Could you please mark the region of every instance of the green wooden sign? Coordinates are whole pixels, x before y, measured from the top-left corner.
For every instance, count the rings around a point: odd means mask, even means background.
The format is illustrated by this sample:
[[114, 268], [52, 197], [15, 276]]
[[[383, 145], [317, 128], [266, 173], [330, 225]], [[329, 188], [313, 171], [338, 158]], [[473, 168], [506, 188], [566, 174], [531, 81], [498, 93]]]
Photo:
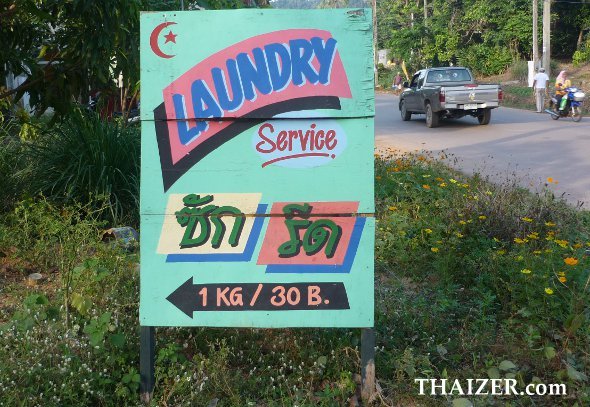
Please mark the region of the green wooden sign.
[[330, 10], [254, 10], [145, 13], [141, 15], [141, 86], [142, 152], [141, 195], [141, 276], [140, 321], [145, 326], [295, 327], [373, 327], [373, 249], [374, 245], [373, 156], [373, 120], [374, 112], [371, 10], [334, 9]]

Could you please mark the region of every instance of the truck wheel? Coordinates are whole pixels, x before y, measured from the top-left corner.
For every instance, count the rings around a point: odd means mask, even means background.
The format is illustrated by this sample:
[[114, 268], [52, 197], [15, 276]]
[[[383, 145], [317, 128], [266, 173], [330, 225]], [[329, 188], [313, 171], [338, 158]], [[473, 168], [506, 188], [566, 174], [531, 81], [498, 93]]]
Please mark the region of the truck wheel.
[[408, 121], [411, 119], [412, 113], [407, 111], [406, 107], [406, 103], [403, 99], [400, 103], [400, 111], [401, 117], [403, 121]]
[[491, 117], [491, 109], [486, 109], [484, 110], [483, 110], [482, 114], [477, 117], [480, 125], [487, 125], [490, 123]]
[[440, 116], [438, 112], [433, 112], [432, 108], [430, 103], [427, 103], [425, 107], [426, 117], [426, 123], [427, 127], [432, 128], [438, 127], [440, 119]]

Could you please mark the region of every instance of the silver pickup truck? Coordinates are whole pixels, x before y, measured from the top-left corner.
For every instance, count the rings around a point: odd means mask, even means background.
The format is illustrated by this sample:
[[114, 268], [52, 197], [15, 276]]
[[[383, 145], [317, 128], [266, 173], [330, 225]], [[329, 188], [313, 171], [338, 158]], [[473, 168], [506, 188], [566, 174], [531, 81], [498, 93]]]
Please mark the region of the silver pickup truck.
[[502, 97], [502, 91], [499, 85], [487, 84], [477, 84], [468, 68], [460, 67], [447, 67], [445, 68], [433, 68], [421, 70], [414, 75], [410, 84], [404, 83], [404, 90], [400, 96], [399, 105], [402, 120], [407, 121], [411, 119], [412, 114], [426, 114], [426, 127], [437, 127], [442, 118], [460, 118], [466, 115], [476, 117], [481, 125], [489, 124], [491, 117], [491, 110], [498, 107]]

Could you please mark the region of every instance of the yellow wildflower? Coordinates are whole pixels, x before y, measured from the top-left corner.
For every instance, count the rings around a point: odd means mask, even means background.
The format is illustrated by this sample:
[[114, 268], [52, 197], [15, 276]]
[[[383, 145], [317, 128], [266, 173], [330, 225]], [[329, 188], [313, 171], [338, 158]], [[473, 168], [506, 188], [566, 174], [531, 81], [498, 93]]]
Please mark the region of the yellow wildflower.
[[438, 177], [434, 179], [438, 182], [442, 182], [445, 180], [442, 178]]
[[460, 219], [459, 224], [464, 225], [467, 223], [468, 222], [466, 222], [462, 220], [461, 221]]
[[424, 232], [428, 234], [431, 234], [432, 232], [432, 230], [428, 228], [423, 230], [425, 231]]
[[458, 232], [455, 232], [455, 235], [459, 238], [460, 238], [464, 237], [464, 235]]
[[469, 188], [469, 184], [465, 184], [465, 183], [461, 185], [463, 188]]
[[506, 252], [505, 250], [501, 249], [496, 252], [500, 255], [504, 255]]
[[447, 184], [443, 182], [439, 184], [439, 186], [444, 188], [445, 186], [446, 188]]
[[551, 249], [545, 249], [544, 252], [550, 254], [548, 253], [553, 253], [553, 250]]
[[547, 287], [546, 289], [545, 287], [545, 293], [549, 295], [551, 295], [555, 292], [552, 289]]
[[561, 271], [557, 273], [559, 277], [560, 276], [565, 276], [565, 272], [563, 271]]
[[528, 223], [534, 222], [532, 221], [534, 220], [528, 217], [522, 217], [521, 220]]
[[527, 240], [529, 239], [514, 238], [514, 242], [518, 244], [523, 244], [529, 241]]
[[458, 182], [458, 181], [452, 178], [448, 180], [452, 183], [455, 184]]
[[516, 257], [516, 260], [519, 261], [523, 261], [524, 259], [525, 258], [521, 255], [520, 255]]
[[566, 283], [567, 282], [567, 278], [563, 276], [561, 276], [557, 279], [562, 283]]
[[577, 243], [573, 245], [574, 250], [575, 249], [578, 249], [582, 247], [582, 244], [581, 243]]
[[421, 176], [424, 178], [428, 178], [432, 176], [429, 174], [425, 174]]
[[527, 235], [528, 238], [531, 239], [535, 240], [539, 238], [538, 235], [538, 233], [532, 233]]
[[524, 268], [526, 269], [523, 269], [522, 268], [521, 273], [525, 274], [529, 274], [533, 271], [529, 269]]
[[539, 250], [535, 250], [534, 252], [533, 250], [533, 254], [538, 255], [542, 254], [543, 253]]
[[549, 227], [553, 227], [557, 225], [553, 222], [547, 221], [549, 222], [545, 222], [545, 226]]
[[484, 220], [488, 218], [484, 215], [480, 215], [478, 218], [481, 220]]
[[491, 195], [494, 194], [490, 191], [486, 191], [485, 194], [487, 195]]
[[439, 252], [439, 248], [435, 247], [431, 247], [431, 248], [430, 250], [435, 253]]
[[390, 206], [387, 208], [391, 211], [396, 211], [398, 208], [395, 206]]
[[568, 245], [568, 241], [564, 240], [555, 239], [554, 242], [563, 248], [566, 248]]
[[428, 189], [432, 188], [430, 186], [425, 184], [426, 185], [422, 185], [423, 188], [428, 190]]
[[574, 266], [578, 264], [578, 260], [572, 257], [569, 257], [564, 259], [564, 263], [570, 266]]

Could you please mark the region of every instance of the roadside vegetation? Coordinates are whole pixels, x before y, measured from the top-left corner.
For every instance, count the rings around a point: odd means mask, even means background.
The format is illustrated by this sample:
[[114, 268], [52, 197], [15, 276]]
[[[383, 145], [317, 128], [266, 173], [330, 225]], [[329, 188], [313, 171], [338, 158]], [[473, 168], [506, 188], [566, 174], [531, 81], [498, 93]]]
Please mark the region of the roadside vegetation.
[[[123, 115], [137, 102], [139, 71], [139, 10], [179, 10], [177, 0], [132, 0], [123, 7], [116, 1], [43, 2], [23, 0], [16, 7], [11, 1], [1, 6], [0, 76], [26, 74], [15, 90], [0, 85], [0, 406], [139, 406], [138, 246], [101, 241], [106, 228], [128, 225], [138, 230], [139, 128], [108, 117], [108, 105]], [[415, 378], [515, 378], [521, 386], [533, 382], [567, 384], [567, 397], [507, 397], [471, 399], [476, 405], [531, 406], [590, 406], [590, 309], [590, 215], [553, 197], [551, 173], [543, 195], [534, 195], [518, 187], [517, 180], [485, 180], [456, 173], [428, 154], [403, 154], [393, 151], [375, 158], [377, 219], [375, 258], [377, 393], [373, 405], [468, 405], [458, 396], [419, 396]], [[290, 329], [286, 330], [165, 328], [157, 329], [155, 406], [328, 406], [355, 405], [359, 398], [360, 330], [347, 329]], [[522, 60], [530, 57], [530, 2], [524, 0], [463, 2], [452, 7], [443, 0], [421, 2], [378, 1], [379, 47], [390, 49], [397, 64], [404, 60], [410, 72], [420, 67], [455, 63], [469, 66], [483, 78], [505, 82], [506, 105], [527, 106], [531, 91], [524, 88]], [[553, 31], [560, 44], [557, 57], [572, 59], [572, 77], [588, 82], [587, 67], [590, 56], [587, 27], [590, 5], [554, 4], [553, 13], [560, 18]], [[187, 1], [187, 7], [238, 8], [253, 4], [240, 0]], [[101, 118], [79, 106], [98, 92], [102, 93]], [[17, 105], [26, 91], [38, 117], [32, 117]], [[389, 90], [394, 72], [379, 70], [382, 87]], [[345, 6], [344, 0], [309, 1], [311, 6]], [[51, 109], [57, 114], [47, 118], [40, 115]], [[261, 0], [259, 6], [273, 5]]]
[[[376, 292], [377, 376], [380, 390], [373, 405], [440, 405], [459, 397], [418, 396], [414, 378], [516, 378], [520, 386], [533, 382], [567, 384], [568, 397], [475, 399], [476, 403], [544, 406], [589, 405], [590, 343], [590, 257], [590, 214], [570, 207], [551, 195], [552, 179], [548, 178], [544, 195], [534, 195], [518, 187], [516, 180], [484, 180], [455, 173], [429, 154], [400, 154], [393, 151], [375, 158], [377, 219], [375, 288]], [[29, 123], [26, 138], [18, 121], [2, 121], [0, 140], [0, 167], [5, 188], [0, 191], [0, 406], [139, 405], [138, 248], [100, 240], [103, 231], [110, 226], [137, 226], [137, 131], [114, 122], [104, 122], [81, 113], [55, 128], [40, 122]], [[360, 330], [294, 329], [285, 330], [165, 328], [157, 329], [155, 405], [208, 405], [217, 398], [219, 406], [268, 405], [331, 406], [351, 404], [358, 397]], [[67, 149], [87, 157], [75, 164]], [[63, 181], [65, 173], [71, 170], [83, 175]], [[119, 148], [127, 151], [127, 161], [120, 158]], [[28, 277], [33, 273], [41, 274], [39, 281]], [[64, 146], [53, 146], [62, 135]]]
[[[478, 83], [499, 83], [503, 91], [503, 97], [502, 106], [522, 109], [534, 111], [536, 108], [532, 88], [528, 86], [528, 70], [527, 61], [521, 60], [514, 60], [512, 64], [499, 74], [490, 76], [476, 76]], [[573, 86], [578, 87], [588, 95], [590, 92], [590, 63], [581, 64], [565, 63], [560, 63], [552, 61], [551, 76], [548, 89], [548, 95], [546, 99], [546, 105], [548, 108], [548, 100], [553, 94], [554, 84], [555, 78], [561, 70], [567, 70], [569, 76]], [[378, 72], [378, 82], [376, 88], [379, 91], [399, 94], [399, 92], [391, 88], [395, 73], [399, 71], [406, 82], [403, 72], [399, 66], [392, 66], [386, 67], [380, 64]], [[590, 109], [590, 98], [587, 97], [583, 104], [583, 113], [586, 117]], [[414, 72], [408, 72], [410, 76]]]

